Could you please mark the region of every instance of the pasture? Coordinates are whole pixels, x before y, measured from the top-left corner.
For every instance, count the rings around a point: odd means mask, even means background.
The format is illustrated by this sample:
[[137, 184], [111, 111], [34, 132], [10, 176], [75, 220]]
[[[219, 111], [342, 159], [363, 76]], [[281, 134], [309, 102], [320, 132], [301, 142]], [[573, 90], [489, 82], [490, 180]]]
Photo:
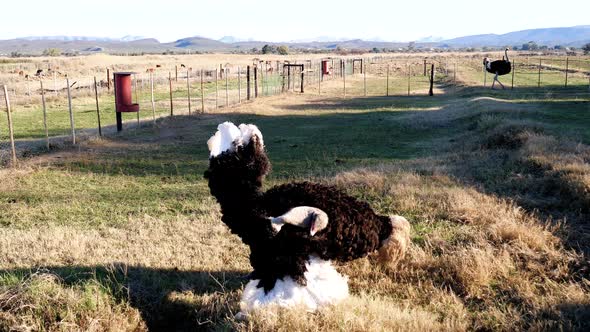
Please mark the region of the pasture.
[[[590, 245], [590, 93], [584, 75], [565, 89], [559, 75], [547, 76], [545, 87], [537, 88], [533, 79], [517, 84], [514, 90], [493, 91], [480, 85], [483, 75], [475, 60], [462, 62], [461, 71], [436, 71], [435, 96], [427, 96], [427, 80], [415, 77], [415, 93], [407, 94], [407, 76], [391, 79], [388, 98], [383, 66], [375, 64], [367, 85], [367, 97], [363, 75], [350, 76], [345, 98], [340, 79], [322, 81], [321, 92], [311, 83], [304, 94], [287, 92], [240, 104], [188, 114], [182, 89], [176, 93], [180, 107], [174, 117], [159, 117], [153, 125], [149, 112], [142, 126], [98, 138], [92, 135], [75, 146], [55, 145], [50, 152], [35, 149], [20, 158], [19, 167], [0, 170], [0, 330], [95, 331], [198, 330], [284, 331], [475, 330], [587, 330], [590, 316]], [[221, 223], [219, 208], [202, 176], [208, 165], [207, 140], [221, 121], [256, 124], [262, 131], [273, 168], [265, 186], [304, 180], [333, 184], [368, 203], [379, 213], [404, 215], [412, 225], [412, 242], [408, 255], [394, 268], [381, 268], [369, 257], [336, 266], [348, 278], [352, 296], [341, 304], [313, 313], [280, 310], [256, 313], [247, 320], [235, 319], [246, 275], [250, 272], [247, 248]], [[17, 139], [32, 141], [45, 137], [38, 120], [38, 106], [27, 107], [25, 100], [14, 108]], [[94, 128], [93, 96], [77, 96], [80, 128]], [[67, 134], [67, 113], [62, 95], [53, 99], [55, 126], [53, 135]], [[165, 88], [158, 90], [159, 115], [168, 114]], [[102, 95], [105, 112], [112, 112], [112, 95]], [[147, 109], [149, 96], [142, 90], [138, 97]], [[215, 91], [211, 81], [205, 89], [209, 98]]]

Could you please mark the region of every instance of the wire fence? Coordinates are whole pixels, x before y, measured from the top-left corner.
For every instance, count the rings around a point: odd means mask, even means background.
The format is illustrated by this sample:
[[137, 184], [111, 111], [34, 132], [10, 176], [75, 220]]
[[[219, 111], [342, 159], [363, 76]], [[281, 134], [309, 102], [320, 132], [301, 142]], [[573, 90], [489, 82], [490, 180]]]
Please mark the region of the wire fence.
[[[457, 88], [491, 86], [492, 75], [485, 71], [481, 60], [477, 58], [433, 57], [429, 58], [376, 56], [371, 58], [337, 57], [300, 61], [272, 61], [255, 59], [251, 66], [238, 66], [227, 63], [215, 68], [198, 69], [183, 65], [175, 65], [167, 70], [155, 67], [133, 75], [133, 102], [139, 104], [139, 113], [122, 113], [125, 129], [156, 125], [158, 118], [179, 115], [198, 115], [261, 98], [286, 93], [306, 93], [333, 97], [388, 96], [405, 96], [450, 93], [456, 92]], [[18, 163], [18, 159], [33, 153], [50, 150], [58, 146], [75, 144], [86, 138], [116, 133], [114, 85], [112, 77], [115, 69], [97, 69], [76, 77], [69, 77], [53, 69], [34, 77], [23, 77], [15, 83], [3, 85], [0, 122], [0, 167]], [[585, 59], [512, 58], [513, 72], [501, 78], [509, 89], [534, 89], [569, 88], [575, 93], [582, 93], [587, 97], [590, 90], [590, 61]], [[20, 76], [21, 67], [15, 66], [9, 70]], [[126, 68], [116, 68], [120, 72]]]

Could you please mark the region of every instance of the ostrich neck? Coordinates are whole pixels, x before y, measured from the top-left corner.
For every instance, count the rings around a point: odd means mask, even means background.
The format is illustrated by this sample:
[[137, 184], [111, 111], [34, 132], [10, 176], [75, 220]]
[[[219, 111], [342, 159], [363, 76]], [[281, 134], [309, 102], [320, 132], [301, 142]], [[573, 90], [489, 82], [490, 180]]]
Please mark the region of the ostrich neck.
[[209, 184], [212, 194], [214, 195], [224, 211], [238, 213], [246, 209], [251, 208], [262, 195], [261, 186], [253, 183], [239, 183], [223, 181], [216, 181], [210, 180]]

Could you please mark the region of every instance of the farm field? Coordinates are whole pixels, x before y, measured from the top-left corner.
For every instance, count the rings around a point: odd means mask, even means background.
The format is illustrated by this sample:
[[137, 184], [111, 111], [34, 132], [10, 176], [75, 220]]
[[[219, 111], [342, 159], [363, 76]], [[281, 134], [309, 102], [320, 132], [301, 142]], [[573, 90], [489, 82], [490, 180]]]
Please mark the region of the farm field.
[[[515, 90], [493, 91], [480, 85], [483, 74], [474, 62], [457, 73], [437, 72], [434, 97], [427, 96], [428, 82], [418, 76], [408, 97], [406, 77], [391, 80], [388, 98], [382, 66], [369, 72], [366, 98], [363, 75], [350, 76], [345, 99], [341, 80], [325, 80], [319, 90], [311, 83], [304, 94], [290, 92], [260, 98], [252, 102], [188, 114], [182, 89], [177, 91], [178, 115], [166, 117], [167, 90], [158, 90], [158, 119], [151, 125], [151, 110], [143, 116], [150, 124], [120, 133], [88, 138], [75, 147], [59, 146], [49, 153], [35, 151], [21, 160], [19, 167], [0, 170], [0, 330], [101, 330], [124, 331], [168, 330], [312, 331], [327, 330], [365, 331], [386, 330], [588, 330], [590, 318], [590, 227], [590, 96], [584, 79], [565, 89], [557, 75], [546, 77], [547, 87], [538, 89], [533, 79], [515, 85]], [[336, 266], [349, 279], [351, 297], [340, 304], [315, 313], [279, 310], [256, 313], [247, 320], [235, 319], [249, 266], [248, 249], [222, 224], [219, 208], [202, 176], [208, 165], [207, 141], [220, 122], [255, 123], [262, 131], [273, 169], [265, 186], [307, 180], [332, 184], [367, 202], [379, 213], [404, 215], [412, 224], [411, 245], [407, 256], [394, 268], [381, 268], [369, 257]], [[43, 139], [44, 133], [38, 121], [39, 108], [21, 109], [15, 108], [16, 138], [23, 140]], [[63, 97], [53, 100], [54, 135], [67, 135], [68, 121]], [[77, 96], [81, 128], [94, 128], [93, 96]], [[205, 88], [208, 99], [215, 93], [211, 81]], [[144, 90], [139, 96], [147, 109], [149, 96]], [[106, 113], [113, 96], [102, 96]]]

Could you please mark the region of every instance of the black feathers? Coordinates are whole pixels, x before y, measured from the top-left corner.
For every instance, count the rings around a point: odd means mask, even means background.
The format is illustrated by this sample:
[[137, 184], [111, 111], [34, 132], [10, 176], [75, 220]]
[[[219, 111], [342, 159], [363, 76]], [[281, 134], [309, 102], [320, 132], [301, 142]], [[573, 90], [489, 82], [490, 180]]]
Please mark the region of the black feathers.
[[505, 53], [505, 57], [501, 60], [499, 60], [491, 61], [487, 58], [484, 59], [484, 64], [487, 72], [494, 74], [496, 74], [500, 76], [505, 75], [510, 73], [512, 69], [511, 64], [508, 57], [507, 50], [506, 48]]

